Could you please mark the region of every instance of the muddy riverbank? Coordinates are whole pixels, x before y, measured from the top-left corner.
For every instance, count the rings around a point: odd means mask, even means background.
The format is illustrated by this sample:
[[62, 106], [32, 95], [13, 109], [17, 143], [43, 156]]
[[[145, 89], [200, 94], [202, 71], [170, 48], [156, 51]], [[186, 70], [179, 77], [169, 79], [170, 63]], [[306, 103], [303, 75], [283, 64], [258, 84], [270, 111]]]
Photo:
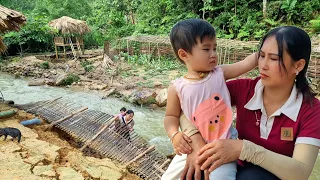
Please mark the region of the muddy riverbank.
[[14, 116], [0, 119], [0, 128], [7, 127], [11, 127], [18, 128], [22, 134], [21, 142], [19, 144], [16, 139], [12, 141], [10, 135], [4, 142], [1, 137], [0, 144], [0, 165], [1, 179], [55, 179], [64, 180], [99, 179], [119, 179], [136, 180], [141, 179], [137, 176], [132, 174], [124, 167], [114, 162], [107, 158], [102, 159], [91, 156], [86, 156], [75, 147], [73, 141], [62, 132], [57, 130], [49, 131], [44, 131], [43, 124], [46, 124], [43, 120], [42, 125], [30, 127], [26, 127], [20, 124], [22, 120], [34, 118], [35, 116], [26, 112], [12, 108], [4, 104], [0, 104], [0, 111], [4, 111], [13, 109], [18, 112]]

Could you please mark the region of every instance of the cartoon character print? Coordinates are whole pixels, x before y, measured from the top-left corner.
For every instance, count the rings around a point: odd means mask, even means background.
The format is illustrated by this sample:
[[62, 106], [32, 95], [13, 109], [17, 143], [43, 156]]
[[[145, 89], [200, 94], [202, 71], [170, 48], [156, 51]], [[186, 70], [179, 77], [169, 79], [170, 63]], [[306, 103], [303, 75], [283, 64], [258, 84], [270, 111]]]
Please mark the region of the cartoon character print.
[[192, 123], [196, 126], [207, 143], [218, 139], [222, 139], [227, 138], [232, 122], [232, 112], [229, 106], [223, 101], [222, 97], [218, 94], [213, 94], [210, 98], [202, 102], [196, 109], [192, 116]]

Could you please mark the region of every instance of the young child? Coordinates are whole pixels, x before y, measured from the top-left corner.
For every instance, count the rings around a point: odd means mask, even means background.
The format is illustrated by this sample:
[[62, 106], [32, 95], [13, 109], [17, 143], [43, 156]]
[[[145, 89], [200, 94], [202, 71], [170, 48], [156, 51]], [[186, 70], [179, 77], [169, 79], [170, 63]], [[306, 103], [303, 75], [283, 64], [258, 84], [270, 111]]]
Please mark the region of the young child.
[[[225, 83], [225, 80], [236, 77], [252, 69], [257, 66], [257, 61], [254, 53], [244, 60], [230, 65], [217, 66], [218, 60], [216, 48], [217, 48], [216, 36], [214, 28], [206, 21], [198, 19], [189, 19], [178, 22], [171, 31], [170, 36], [171, 45], [179, 61], [186, 65], [188, 70], [186, 75], [173, 81], [168, 91], [166, 114], [164, 121], [164, 126], [168, 136], [172, 143], [176, 154], [178, 155], [191, 153], [191, 148], [187, 141], [190, 140], [183, 132], [179, 132], [179, 118], [182, 111], [190, 121], [196, 126], [207, 143], [218, 139], [237, 138], [237, 132], [234, 136], [235, 129], [231, 129], [232, 121], [232, 112], [229, 92]], [[222, 179], [227, 180], [236, 178], [236, 173], [237, 167], [235, 161], [221, 166], [210, 174], [210, 179]], [[161, 178], [165, 180], [170, 179], [179, 179], [182, 169], [176, 169], [172, 166], [173, 160], [165, 174]]]
[[125, 107], [123, 107], [120, 109], [120, 113], [116, 115], [113, 115], [119, 118], [117, 119], [121, 119], [121, 118], [126, 115], [126, 111], [127, 111]]

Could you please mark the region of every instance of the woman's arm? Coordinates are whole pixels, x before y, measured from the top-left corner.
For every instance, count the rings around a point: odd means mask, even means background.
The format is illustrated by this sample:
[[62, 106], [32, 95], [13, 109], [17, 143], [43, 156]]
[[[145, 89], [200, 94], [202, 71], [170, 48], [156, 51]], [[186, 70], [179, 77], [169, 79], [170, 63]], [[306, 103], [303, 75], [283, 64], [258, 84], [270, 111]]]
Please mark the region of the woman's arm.
[[281, 155], [266, 149], [251, 142], [244, 139], [242, 150], [239, 159], [247, 161], [260, 166], [265, 169], [272, 173], [281, 179], [298, 180], [307, 180], [311, 173], [318, 155], [319, 147], [307, 144], [296, 144], [294, 150], [292, 158], [287, 156]]
[[184, 114], [181, 114], [180, 119], [180, 127], [183, 132], [188, 136], [190, 137], [195, 134], [200, 132], [199, 131], [189, 120], [188, 120]]
[[[190, 137], [191, 141], [190, 146], [192, 147], [192, 151], [189, 155], [188, 153], [186, 164], [181, 175], [180, 179], [181, 179], [192, 180], [190, 179], [198, 180], [202, 179], [201, 174], [200, 165], [197, 164], [196, 161], [198, 157], [198, 153], [197, 152], [206, 144], [199, 132], [197, 128], [186, 118], [184, 114], [182, 114], [180, 118], [180, 126], [182, 130], [186, 135]], [[209, 179], [209, 175], [208, 171], [205, 171], [204, 175], [205, 175], [204, 179]]]
[[259, 166], [267, 170], [275, 175], [281, 179], [298, 180], [307, 180], [311, 173], [318, 155], [319, 147], [311, 145], [305, 144], [299, 144], [295, 145], [294, 152], [292, 157], [285, 156], [268, 150], [263, 147], [246, 140], [219, 140], [205, 145], [199, 152], [198, 164], [203, 163], [201, 169], [209, 168], [210, 173], [212, 171], [221, 165], [238, 159], [247, 161]]

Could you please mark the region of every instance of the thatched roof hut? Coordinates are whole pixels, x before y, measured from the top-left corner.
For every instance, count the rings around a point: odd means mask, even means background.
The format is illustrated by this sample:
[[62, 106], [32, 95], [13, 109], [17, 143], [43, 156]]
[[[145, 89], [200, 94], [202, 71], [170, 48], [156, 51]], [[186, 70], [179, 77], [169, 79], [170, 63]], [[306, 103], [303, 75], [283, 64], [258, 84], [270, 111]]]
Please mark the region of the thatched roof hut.
[[[3, 33], [10, 31], [16, 31], [20, 30], [20, 26], [26, 22], [26, 18], [25, 17], [22, 13], [12, 10], [0, 5], [0, 32]], [[6, 46], [3, 43], [1, 37], [0, 38], [0, 54], [4, 52], [6, 50]]]
[[22, 13], [12, 10], [0, 5], [0, 32], [3, 33], [10, 31], [16, 31], [20, 30], [20, 25], [24, 24], [26, 20], [25, 16]]
[[83, 34], [90, 31], [90, 29], [88, 25], [87, 25], [85, 21], [75, 19], [65, 16], [62, 17], [49, 22], [49, 26], [50, 26], [58, 30], [59, 30], [60, 33], [65, 34]]

